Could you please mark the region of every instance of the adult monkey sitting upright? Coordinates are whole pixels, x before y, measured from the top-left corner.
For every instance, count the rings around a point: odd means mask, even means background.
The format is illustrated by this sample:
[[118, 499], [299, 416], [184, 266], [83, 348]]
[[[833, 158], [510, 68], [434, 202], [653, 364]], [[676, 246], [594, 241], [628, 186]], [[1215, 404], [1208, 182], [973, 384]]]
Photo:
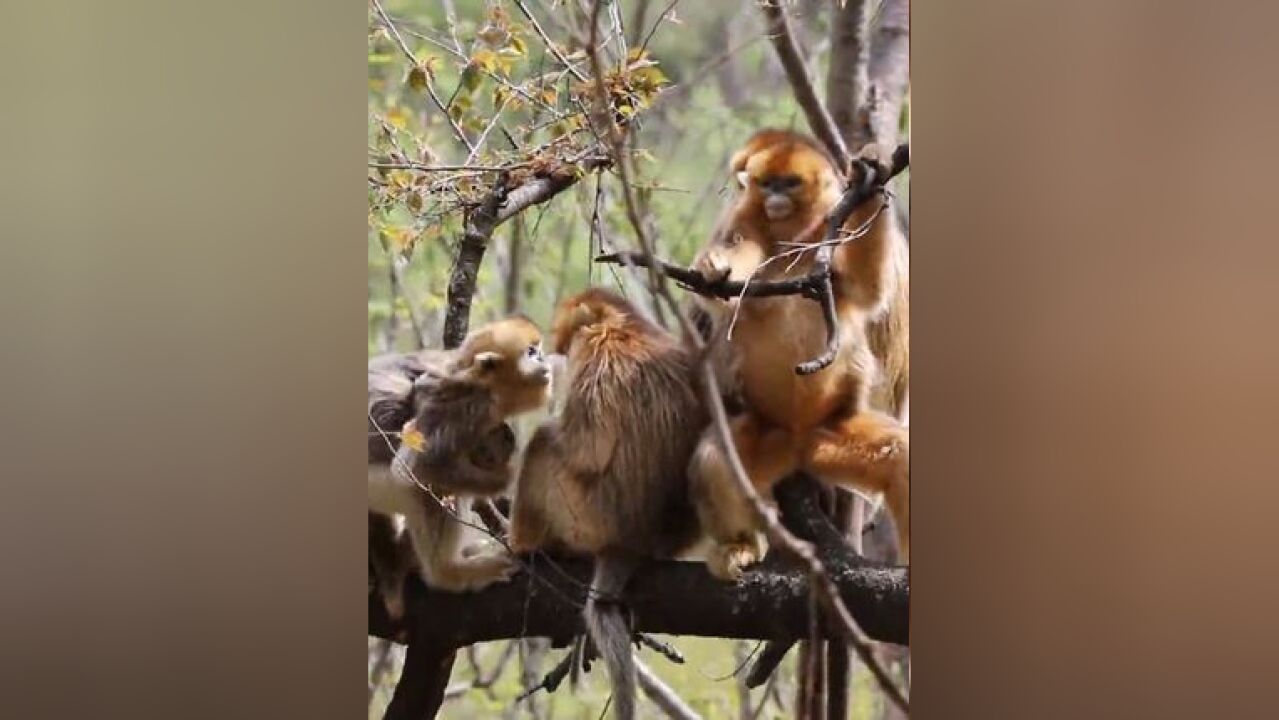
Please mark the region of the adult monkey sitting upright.
[[[823, 481], [882, 496], [895, 522], [902, 562], [909, 563], [909, 432], [895, 417], [872, 409], [875, 405], [895, 413], [903, 412], [908, 381], [907, 246], [891, 214], [872, 201], [854, 210], [844, 230], [866, 226], [865, 235], [835, 247], [831, 267], [841, 345], [832, 364], [811, 374], [797, 374], [796, 366], [824, 353], [828, 334], [821, 305], [799, 295], [718, 300], [699, 297], [699, 307], [710, 316], [714, 337], [727, 361], [720, 369], [745, 408], [732, 422], [733, 441], [754, 486], [766, 498], [774, 484], [796, 470], [805, 470]], [[834, 163], [813, 139], [781, 129], [757, 132], [733, 158], [730, 166], [744, 188], [694, 263], [706, 276], [736, 280], [770, 281], [806, 276], [812, 269], [826, 214], [838, 203], [844, 186]], [[763, 539], [713, 431], [705, 434], [689, 470], [700, 522], [717, 544], [708, 557], [708, 567], [718, 578], [733, 579], [763, 555]], [[886, 174], [890, 152], [872, 144], [858, 157]]]

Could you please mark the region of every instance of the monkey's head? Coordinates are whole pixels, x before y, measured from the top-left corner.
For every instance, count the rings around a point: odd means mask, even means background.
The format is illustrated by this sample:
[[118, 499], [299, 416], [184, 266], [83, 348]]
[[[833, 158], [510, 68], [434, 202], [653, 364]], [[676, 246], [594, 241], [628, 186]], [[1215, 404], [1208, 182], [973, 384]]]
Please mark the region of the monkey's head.
[[800, 216], [816, 206], [838, 186], [839, 180], [834, 163], [823, 149], [811, 138], [784, 130], [763, 130], [752, 136], [741, 150], [734, 154], [730, 164], [737, 180], [744, 190], [746, 202], [762, 209], [766, 218], [774, 222]]
[[457, 352], [454, 364], [455, 370], [467, 373], [470, 378], [486, 386], [494, 396], [504, 416], [536, 410], [546, 404], [550, 399], [552, 374], [550, 364], [543, 352], [541, 331], [527, 317], [516, 315], [483, 326], [470, 333]]
[[639, 313], [628, 301], [611, 291], [601, 288], [590, 288], [563, 301], [555, 313], [552, 326], [553, 352], [566, 356], [582, 330], [589, 328], [608, 329], [614, 331], [610, 339], [631, 342], [659, 333], [656, 327]]

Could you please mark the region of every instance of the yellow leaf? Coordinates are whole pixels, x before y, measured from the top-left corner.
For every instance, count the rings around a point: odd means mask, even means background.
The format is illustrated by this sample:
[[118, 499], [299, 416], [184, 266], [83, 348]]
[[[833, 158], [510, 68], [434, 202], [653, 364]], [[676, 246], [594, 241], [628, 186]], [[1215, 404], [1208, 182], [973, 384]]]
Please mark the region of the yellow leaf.
[[527, 51], [527, 47], [524, 41], [518, 36], [513, 34], [510, 39], [509, 49], [521, 56], [525, 55]]
[[414, 67], [408, 72], [407, 83], [412, 89], [420, 91], [427, 87], [427, 72], [424, 66], [420, 65]]
[[554, 87], [547, 87], [542, 89], [539, 93], [541, 100], [548, 105], [554, 106], [556, 104], [558, 97], [558, 90]]
[[386, 112], [386, 121], [398, 129], [406, 129], [408, 122], [408, 114], [404, 109], [398, 106], [392, 106]]
[[400, 435], [402, 443], [415, 451], [420, 452], [424, 451], [426, 446], [426, 440], [423, 434], [417, 429], [414, 421], [410, 420], [402, 429]]
[[410, 228], [400, 227], [390, 227], [382, 229], [382, 234], [385, 239], [393, 248], [402, 253], [407, 253], [412, 247], [414, 243], [415, 237], [414, 231]]
[[481, 48], [472, 55], [471, 61], [488, 72], [493, 73], [497, 66], [498, 58], [496, 54], [490, 50]]

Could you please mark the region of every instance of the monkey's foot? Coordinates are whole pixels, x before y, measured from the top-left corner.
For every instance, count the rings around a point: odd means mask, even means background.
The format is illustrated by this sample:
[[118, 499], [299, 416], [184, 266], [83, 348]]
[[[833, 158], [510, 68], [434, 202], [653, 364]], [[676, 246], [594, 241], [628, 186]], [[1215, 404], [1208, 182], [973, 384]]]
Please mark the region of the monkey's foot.
[[496, 583], [508, 581], [519, 568], [513, 558], [504, 553], [473, 555], [437, 571], [434, 577], [424, 579], [428, 586], [451, 592], [464, 592], [477, 591]]
[[495, 555], [503, 552], [500, 545], [494, 541], [485, 539], [463, 546], [460, 551], [461, 557], [466, 558], [479, 557], [485, 555]]
[[711, 550], [707, 557], [707, 567], [709, 572], [718, 579], [735, 583], [740, 578], [747, 567], [758, 562], [763, 558], [764, 550], [760, 547], [761, 542], [751, 543], [742, 542], [718, 545]]

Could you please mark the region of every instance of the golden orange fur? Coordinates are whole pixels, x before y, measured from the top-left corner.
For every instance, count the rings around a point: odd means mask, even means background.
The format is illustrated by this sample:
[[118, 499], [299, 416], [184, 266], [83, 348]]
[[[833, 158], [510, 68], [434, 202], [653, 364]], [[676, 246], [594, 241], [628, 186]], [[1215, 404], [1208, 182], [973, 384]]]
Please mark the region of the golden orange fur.
[[552, 338], [555, 351], [567, 355], [566, 401], [560, 416], [541, 425], [528, 444], [513, 503], [510, 545], [517, 552], [556, 548], [594, 555], [595, 565], [585, 617], [588, 631], [613, 680], [613, 716], [629, 720], [635, 713], [635, 670], [631, 654], [631, 633], [626, 613], [620, 608], [631, 573], [646, 559], [676, 556], [698, 538], [696, 516], [691, 505], [686, 471], [707, 417], [696, 388], [696, 357], [671, 335], [642, 316], [623, 298], [597, 287], [562, 302], [553, 322]]
[[[872, 407], [896, 414], [906, 401], [908, 327], [905, 316], [907, 257], [905, 242], [887, 208], [876, 216], [878, 202], [872, 201], [855, 211], [845, 229], [857, 228], [874, 217], [865, 236], [837, 247], [833, 259], [836, 309], [842, 340], [835, 362], [825, 369], [807, 376], [796, 375], [794, 366], [817, 356], [825, 349], [826, 327], [817, 302], [798, 296], [700, 302], [726, 346], [721, 374], [731, 375], [731, 385], [746, 408], [732, 423], [735, 443], [754, 484], [766, 495], [775, 482], [801, 468], [826, 481], [884, 496], [897, 524], [902, 558], [909, 559], [909, 456], [907, 431], [895, 418]], [[809, 273], [815, 254], [809, 246], [822, 239], [824, 217], [839, 200], [843, 184], [834, 164], [812, 139], [785, 131], [765, 130], [752, 137], [730, 163], [744, 188], [719, 223], [713, 236], [694, 264], [705, 273], [737, 280], [777, 280]], [[710, 559], [711, 570], [722, 577], [736, 577], [743, 564], [759, 558], [759, 539], [743, 500], [737, 496], [726, 462], [712, 436], [706, 435], [691, 466], [700, 519], [719, 546]], [[871, 146], [862, 155], [875, 162], [883, 150]], [[724, 336], [732, 324], [731, 342]]]

